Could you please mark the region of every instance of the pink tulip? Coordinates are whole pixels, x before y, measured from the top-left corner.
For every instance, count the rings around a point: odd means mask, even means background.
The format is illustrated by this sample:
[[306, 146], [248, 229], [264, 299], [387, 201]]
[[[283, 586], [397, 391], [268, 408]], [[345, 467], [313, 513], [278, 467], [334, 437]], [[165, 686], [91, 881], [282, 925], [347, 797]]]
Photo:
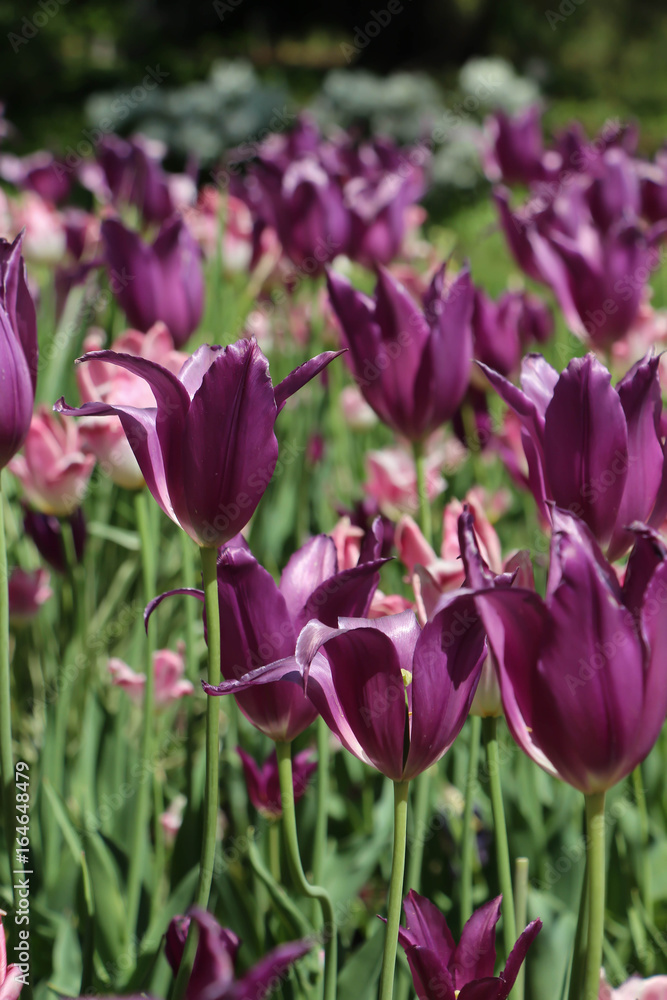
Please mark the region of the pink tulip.
[[644, 980], [634, 976], [618, 987], [614, 989], [607, 983], [603, 973], [601, 980], [599, 996], [599, 1000], [667, 1000], [667, 976], [661, 975]]
[[11, 573], [8, 583], [10, 618], [16, 622], [23, 622], [28, 621], [36, 615], [41, 607], [53, 594], [49, 584], [50, 576], [47, 570], [40, 568], [34, 571], [26, 571], [20, 568], [15, 568]]
[[184, 810], [187, 803], [187, 800], [184, 795], [178, 794], [171, 803], [167, 810], [160, 815], [159, 820], [162, 827], [166, 844], [170, 846], [174, 844], [179, 830], [182, 824]]
[[7, 915], [4, 911], [0, 910], [0, 1000], [17, 1000], [24, 984], [24, 979], [22, 978], [25, 974], [19, 966], [15, 964], [7, 965], [6, 942], [4, 927], [2, 925], [2, 917]]
[[[117, 485], [127, 489], [138, 489], [144, 486], [144, 480], [118, 416], [81, 418], [79, 427], [87, 448], [96, 456], [102, 467]], [[101, 401], [112, 404], [121, 403], [141, 408], [154, 405], [154, 398], [147, 382], [126, 370], [95, 359], [88, 364], [77, 366], [77, 381], [83, 402]], [[165, 324], [159, 321], [146, 334], [130, 329], [115, 340], [111, 347], [113, 351], [147, 359], [160, 364], [176, 375], [189, 356], [174, 349], [174, 343]], [[102, 330], [90, 330], [83, 347], [86, 353], [102, 349], [105, 339]]]
[[27, 260], [47, 264], [59, 263], [65, 255], [66, 247], [66, 232], [61, 213], [51, 204], [45, 201], [36, 192], [28, 191], [16, 198], [8, 200], [8, 207], [11, 218], [11, 231], [18, 231], [24, 228], [23, 253]]
[[10, 462], [8, 468], [20, 481], [29, 504], [40, 512], [62, 517], [70, 515], [81, 503], [87, 491], [87, 486], [95, 464], [95, 456], [84, 453], [79, 427], [74, 421], [66, 421], [58, 414], [51, 413], [46, 407], [40, 406], [34, 415], [23, 448], [23, 455], [17, 455]]
[[[192, 693], [194, 689], [191, 682], [183, 678], [185, 667], [183, 656], [184, 644], [180, 643], [177, 652], [166, 649], [155, 651], [153, 660], [155, 704], [161, 707]], [[112, 676], [112, 683], [122, 688], [136, 702], [142, 702], [146, 679], [145, 675], [136, 673], [123, 661], [117, 658], [111, 658], [108, 662], [108, 668]]]
[[365, 400], [357, 386], [346, 386], [342, 391], [340, 397], [340, 406], [346, 423], [354, 430], [366, 430], [378, 424], [378, 418], [373, 410]]
[[330, 533], [335, 545], [339, 571], [343, 571], [355, 567], [358, 563], [365, 531], [360, 526], [352, 525], [350, 516], [344, 516], [339, 520]]
[[[396, 517], [403, 513], [418, 510], [418, 500], [416, 470], [413, 457], [407, 449], [397, 446], [367, 453], [366, 458], [367, 480], [365, 487], [367, 494], [377, 500], [381, 510], [389, 517]], [[426, 488], [429, 501], [433, 501], [445, 488], [446, 483], [440, 472], [443, 461], [443, 457], [439, 450], [426, 457]]]

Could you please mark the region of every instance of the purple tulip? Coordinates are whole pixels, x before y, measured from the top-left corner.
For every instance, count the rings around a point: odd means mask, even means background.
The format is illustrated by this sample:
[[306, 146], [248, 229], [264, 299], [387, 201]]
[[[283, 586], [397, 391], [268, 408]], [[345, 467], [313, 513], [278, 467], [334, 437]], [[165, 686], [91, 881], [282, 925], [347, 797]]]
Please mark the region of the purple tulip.
[[71, 185], [68, 168], [48, 151], [39, 151], [28, 156], [21, 158], [8, 154], [0, 155], [0, 176], [20, 189], [33, 191], [46, 201], [52, 204], [62, 201], [69, 195]]
[[[272, 950], [241, 978], [237, 979], [234, 972], [240, 941], [232, 931], [221, 927], [211, 914], [199, 908], [193, 908], [190, 912], [198, 926], [199, 932], [194, 964], [185, 993], [186, 1000], [262, 1000], [275, 990], [293, 963], [313, 949], [313, 941], [306, 939], [280, 945]], [[171, 920], [166, 936], [166, 956], [175, 975], [180, 966], [191, 917], [178, 916]]]
[[591, 354], [571, 361], [561, 376], [539, 355], [530, 355], [523, 361], [520, 390], [492, 370], [482, 366], [494, 388], [518, 416], [522, 426], [522, 441], [528, 465], [529, 482], [544, 523], [549, 521], [546, 502], [551, 500], [584, 520], [611, 560], [618, 558], [633, 544], [633, 536], [625, 529], [634, 521], [660, 522], [665, 515], [667, 500], [667, 473], [660, 434], [661, 396], [657, 357], [648, 356], [636, 364], [615, 387], [611, 387], [609, 371]]
[[532, 341], [546, 342], [553, 332], [553, 319], [549, 310], [538, 297], [526, 293], [507, 291], [495, 303], [481, 289], [476, 289], [472, 325], [475, 358], [503, 375], [508, 375], [516, 370], [527, 346]]
[[35, 512], [23, 504], [23, 527], [25, 532], [32, 540], [43, 559], [57, 572], [64, 575], [67, 571], [67, 558], [64, 541], [62, 536], [63, 530], [71, 531], [73, 540], [73, 550], [78, 564], [83, 560], [87, 531], [82, 507], [78, 507], [67, 517], [60, 520], [57, 516]]
[[143, 332], [147, 331], [159, 320], [167, 325], [177, 348], [184, 344], [200, 322], [204, 305], [204, 280], [200, 249], [181, 217], [173, 217], [162, 225], [156, 238], [151, 245], [146, 244], [138, 234], [127, 228], [118, 220], [111, 219], [103, 222], [101, 230], [112, 291], [133, 327]]
[[111, 134], [103, 137], [97, 146], [96, 156], [103, 175], [109, 198], [117, 205], [133, 205], [140, 211], [143, 219], [148, 224], [161, 224], [174, 213], [175, 207], [169, 188], [167, 174], [163, 171], [159, 157], [156, 153], [155, 144], [141, 136], [135, 136], [127, 140]]
[[383, 268], [379, 268], [374, 300], [353, 289], [346, 279], [331, 271], [328, 276], [329, 295], [341, 327], [343, 342], [349, 349], [349, 360], [355, 379], [368, 403], [388, 426], [413, 441], [421, 441], [454, 415], [468, 387], [471, 366], [473, 290], [468, 268], [464, 268], [446, 290], [444, 286], [445, 264], [434, 277], [424, 297], [423, 310], [418, 307], [401, 283]]
[[225, 544], [248, 523], [270, 480], [278, 458], [278, 444], [274, 429], [275, 420], [288, 398], [321, 371], [338, 354], [329, 351], [304, 363], [273, 388], [267, 360], [255, 341], [243, 340], [225, 347], [203, 345], [188, 359], [177, 376], [155, 362], [139, 357], [102, 350], [87, 354], [78, 361], [97, 359], [118, 365], [148, 382], [157, 404], [150, 408], [90, 402], [73, 409], [61, 398], [53, 408], [65, 414], [79, 416], [118, 416], [148, 487], [161, 508], [201, 546], [218, 547]]
[[667, 219], [667, 150], [657, 151], [654, 163], [647, 163], [639, 162], [638, 167], [641, 194], [642, 214], [650, 223], [657, 223]]
[[29, 431], [33, 411], [37, 373], [38, 349], [35, 307], [28, 288], [23, 258], [21, 254], [22, 238], [22, 233], [11, 243], [0, 239], [0, 470], [4, 468], [21, 447]]
[[533, 105], [512, 116], [501, 110], [497, 111], [484, 122], [485, 148], [483, 158], [486, 175], [491, 181], [526, 185], [547, 179], [554, 171], [549, 169], [549, 154], [545, 154], [543, 143], [541, 121], [542, 111], [538, 105]]
[[497, 897], [475, 911], [464, 926], [459, 943], [455, 941], [444, 916], [428, 899], [411, 890], [403, 903], [407, 927], [399, 929], [399, 941], [405, 952], [412, 974], [414, 987], [420, 1000], [500, 1000], [507, 1000], [530, 946], [542, 927], [541, 919], [534, 920], [521, 933], [508, 958], [505, 968], [498, 976], [494, 976], [496, 924], [499, 918], [502, 896]]
[[294, 161], [289, 165], [280, 179], [280, 186], [275, 209], [276, 227], [281, 244], [292, 261], [309, 274], [321, 273], [325, 264], [346, 251], [350, 229], [350, 221], [344, 207], [340, 188], [313, 157]]
[[[263, 817], [273, 820], [282, 816], [282, 798], [280, 789], [277, 756], [275, 749], [260, 767], [251, 755], [245, 752], [240, 746], [236, 749], [241, 759], [249, 797], [252, 804]], [[306, 792], [310, 778], [317, 768], [317, 763], [311, 762], [312, 752], [309, 748], [295, 755], [292, 762], [294, 801], [298, 801]]]
[[498, 663], [500, 687], [507, 724], [516, 742], [538, 765], [588, 795], [605, 791], [627, 776], [649, 753], [667, 717], [667, 613], [667, 565], [663, 548], [652, 543], [644, 530], [630, 558], [628, 578], [623, 590], [586, 525], [569, 513], [556, 508], [546, 600], [523, 588], [480, 590], [476, 601]]
[[351, 753], [396, 782], [409, 781], [444, 756], [461, 729], [471, 706], [486, 651], [484, 635], [472, 595], [459, 592], [421, 629], [413, 612], [409, 611], [376, 619], [340, 617], [336, 628], [311, 620], [300, 633], [294, 662], [282, 661], [254, 671], [239, 682], [222, 685], [227, 693], [261, 686], [279, 679], [305, 686], [306, 694], [333, 733]]
[[290, 559], [277, 586], [269, 573], [258, 564], [242, 540], [220, 552], [218, 564], [218, 589], [222, 633], [225, 637], [221, 666], [224, 682], [218, 687], [204, 686], [209, 695], [234, 694], [242, 711], [251, 723], [275, 741], [291, 741], [307, 728], [317, 716], [317, 710], [303, 692], [303, 686], [280, 680], [268, 685], [247, 682], [260, 668], [281, 672], [297, 670], [295, 656], [299, 632], [311, 618], [329, 625], [336, 624], [340, 615], [366, 615], [379, 581], [378, 570], [385, 560], [376, 557], [382, 542], [373, 536], [362, 549], [357, 566], [339, 573], [334, 540], [328, 535], [318, 535], [305, 544]]

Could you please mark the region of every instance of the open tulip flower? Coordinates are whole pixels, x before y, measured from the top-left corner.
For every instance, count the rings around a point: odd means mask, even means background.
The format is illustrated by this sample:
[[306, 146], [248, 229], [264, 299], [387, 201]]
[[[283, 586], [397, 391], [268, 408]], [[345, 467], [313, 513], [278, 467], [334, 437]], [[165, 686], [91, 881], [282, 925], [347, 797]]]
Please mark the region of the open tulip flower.
[[332, 271], [328, 275], [329, 294], [342, 331], [343, 344], [350, 350], [348, 358], [354, 377], [366, 400], [384, 423], [413, 442], [420, 442], [454, 415], [468, 387], [471, 366], [473, 291], [468, 268], [464, 268], [446, 289], [444, 264], [434, 277], [424, 297], [422, 310], [401, 283], [386, 269], [379, 267], [377, 285], [373, 299], [356, 290], [341, 276]]
[[232, 931], [221, 927], [211, 914], [199, 908], [192, 908], [192, 917], [174, 917], [170, 923], [166, 937], [166, 956], [175, 974], [179, 968], [185, 945], [190, 919], [194, 919], [198, 925], [199, 933], [194, 963], [185, 994], [185, 1000], [262, 1000], [275, 990], [293, 963], [313, 949], [313, 942], [307, 939], [282, 944], [273, 949], [241, 978], [237, 979], [235, 973], [236, 957], [241, 942]]
[[[485, 653], [485, 641], [471, 596], [459, 595], [421, 630], [412, 610], [381, 618], [340, 618], [337, 629], [317, 621], [310, 621], [299, 635], [295, 663], [280, 663], [255, 671], [244, 680], [246, 685], [264, 684], [278, 677], [305, 684], [306, 695], [347, 750], [396, 782], [406, 782], [428, 768], [445, 754], [462, 728], [473, 699]], [[227, 692], [234, 690], [235, 684], [223, 685]]]
[[544, 522], [549, 523], [548, 500], [582, 518], [611, 560], [621, 557], [633, 544], [633, 536], [626, 527], [636, 520], [658, 525], [667, 511], [667, 478], [660, 424], [662, 408], [658, 357], [647, 356], [633, 367], [614, 388], [608, 370], [591, 354], [572, 360], [560, 376], [540, 355], [528, 355], [522, 363], [521, 390], [486, 366], [481, 366], [501, 398], [513, 409], [521, 422], [523, 447], [527, 459], [529, 483]]
[[27, 286], [24, 261], [21, 255], [22, 234], [11, 243], [0, 239], [0, 471], [22, 446], [30, 428], [35, 396], [38, 351], [35, 307]]
[[643, 980], [635, 976], [633, 976], [621, 985], [615, 988], [610, 987], [603, 975], [600, 985], [599, 1000], [667, 1000], [667, 976], [659, 975]]
[[499, 918], [502, 896], [497, 897], [475, 911], [464, 926], [459, 943], [455, 942], [444, 916], [430, 901], [411, 890], [403, 904], [407, 927], [399, 929], [399, 940], [408, 960], [418, 1000], [507, 1000], [530, 946], [542, 927], [541, 919], [534, 920], [522, 932], [508, 958], [505, 968], [498, 976], [494, 976], [496, 924]]
[[338, 354], [326, 351], [300, 366], [273, 388], [267, 360], [254, 340], [242, 340], [226, 347], [202, 345], [187, 361], [177, 376], [150, 359], [102, 350], [85, 355], [79, 362], [97, 360], [114, 364], [146, 380], [155, 398], [155, 406], [139, 408], [118, 403], [88, 402], [77, 408], [69, 407], [62, 398], [53, 407], [63, 413], [76, 416], [118, 416], [149, 490], [164, 512], [187, 532], [201, 547], [218, 547], [225, 544], [248, 523], [270, 480], [278, 458], [278, 444], [274, 429], [275, 420], [288, 398], [316, 375]]
[[479, 590], [476, 599], [499, 669], [500, 688], [507, 722], [515, 741], [539, 765], [589, 796], [605, 791], [623, 779], [649, 754], [667, 717], [667, 563], [665, 546], [644, 528], [630, 557], [623, 589], [585, 524], [569, 513], [556, 508], [546, 600], [524, 588]]
[[259, 729], [275, 741], [291, 742], [317, 718], [317, 710], [303, 692], [302, 686], [279, 680], [266, 686], [266, 672], [263, 685], [254, 682], [257, 669], [278, 673], [296, 669], [295, 651], [300, 630], [311, 619], [315, 618], [328, 624], [336, 623], [340, 614], [367, 614], [379, 580], [378, 571], [385, 560], [376, 558], [382, 541], [373, 535], [361, 551], [358, 566], [339, 572], [335, 544], [330, 536], [318, 535], [305, 544], [290, 559], [277, 586], [272, 577], [256, 560], [242, 541], [221, 551], [218, 562], [218, 587], [221, 633], [225, 638], [220, 669], [225, 680], [219, 687], [204, 686], [209, 695], [234, 694], [243, 713]]

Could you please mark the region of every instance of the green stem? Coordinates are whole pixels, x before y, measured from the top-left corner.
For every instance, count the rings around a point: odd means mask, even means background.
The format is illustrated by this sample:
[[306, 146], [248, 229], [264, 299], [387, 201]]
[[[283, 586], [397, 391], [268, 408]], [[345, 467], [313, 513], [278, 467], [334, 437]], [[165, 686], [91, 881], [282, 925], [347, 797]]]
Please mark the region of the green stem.
[[431, 510], [428, 495], [426, 469], [426, 457], [423, 442], [414, 442], [413, 451], [416, 470], [419, 523], [422, 533], [427, 543], [432, 546], [432, 531]]
[[278, 883], [281, 881], [280, 846], [280, 827], [277, 821], [273, 820], [269, 822], [269, 838], [268, 842], [269, 846], [269, 865], [272, 878]]
[[[22, 870], [22, 865], [17, 859], [14, 851], [16, 823], [14, 772], [11, 719], [11, 681], [9, 645], [9, 607], [8, 574], [4, 515], [4, 502], [0, 470], [0, 759], [2, 783], [2, 800], [5, 819], [5, 835], [10, 873]], [[21, 878], [20, 873], [16, 878], [12, 876], [12, 882], [14, 886], [14, 903], [17, 910], [19, 901], [17, 884]]]
[[[138, 787], [132, 828], [127, 889], [127, 925], [130, 936], [136, 934], [143, 874], [145, 870], [146, 834], [150, 804], [150, 782], [142, 781]], [[145, 605], [151, 600], [156, 590], [156, 573], [155, 554], [157, 550], [150, 528], [146, 492], [142, 490], [135, 494], [135, 513], [141, 545], [142, 578]], [[146, 767], [151, 763], [154, 732], [154, 670], [153, 657], [155, 648], [154, 623], [150, 622], [148, 626], [145, 661], [145, 684], [143, 704], [143, 723], [141, 743], [141, 760]]]
[[407, 819], [409, 782], [394, 782], [394, 838], [391, 877], [389, 891], [387, 923], [380, 984], [380, 1000], [392, 1000], [393, 994], [398, 937], [402, 903], [407, 833]]
[[322, 911], [325, 959], [324, 978], [324, 1000], [336, 1000], [337, 955], [337, 945], [336, 924], [333, 906], [328, 893], [323, 887], [310, 885], [304, 873], [299, 850], [294, 799], [291, 751], [291, 743], [277, 742], [276, 747], [283, 814], [282, 819], [286, 851], [291, 874], [296, 887], [303, 896], [315, 899], [319, 902]]
[[505, 952], [508, 956], [516, 941], [516, 929], [511, 868], [503, 801], [497, 735], [497, 717], [485, 717], [483, 721], [483, 734], [487, 758], [490, 794], [493, 814], [497, 865], [500, 888], [503, 896], [502, 909]]
[[605, 903], [605, 792], [598, 792], [586, 796], [586, 825], [588, 849], [588, 884], [589, 906], [588, 939], [584, 981], [583, 1000], [597, 1000], [603, 950]]
[[471, 717], [470, 735], [469, 766], [465, 792], [462, 838], [461, 905], [461, 925], [465, 924], [472, 914], [473, 910], [473, 871], [474, 849], [476, 839], [472, 826], [474, 795], [477, 784], [479, 755], [482, 721], [480, 716], [475, 715]]
[[[216, 697], [207, 697], [206, 722], [206, 764], [204, 810], [204, 826], [198, 883], [194, 904], [205, 910], [208, 906], [215, 859], [219, 790], [219, 703]], [[213, 686], [219, 685], [221, 652], [219, 607], [217, 577], [217, 549], [201, 547], [200, 551], [204, 586], [208, 644], [208, 683]], [[174, 1000], [181, 1000], [190, 977], [196, 952], [196, 923], [192, 920], [174, 988]]]
[[314, 836], [313, 861], [313, 880], [317, 885], [321, 881], [327, 841], [328, 825], [329, 777], [330, 749], [329, 744], [330, 732], [323, 718], [319, 717], [317, 721], [317, 750], [318, 754], [317, 789], [317, 812]]
[[[529, 862], [527, 858], [521, 857], [516, 859], [515, 864], [514, 892], [516, 927], [519, 934], [525, 929], [527, 922], [527, 903]], [[521, 966], [511, 993], [511, 1000], [524, 1000], [525, 986], [525, 961]]]
[[589, 914], [588, 875], [588, 858], [586, 857], [581, 889], [578, 915], [570, 974], [570, 981], [568, 993], [568, 1000], [581, 1000], [581, 985], [586, 957]]
[[640, 820], [641, 844], [641, 868], [642, 900], [644, 908], [650, 919], [653, 920], [654, 910], [652, 892], [652, 881], [649, 848], [650, 836], [649, 819], [645, 793], [642, 778], [641, 765], [638, 765], [632, 772], [633, 789]]

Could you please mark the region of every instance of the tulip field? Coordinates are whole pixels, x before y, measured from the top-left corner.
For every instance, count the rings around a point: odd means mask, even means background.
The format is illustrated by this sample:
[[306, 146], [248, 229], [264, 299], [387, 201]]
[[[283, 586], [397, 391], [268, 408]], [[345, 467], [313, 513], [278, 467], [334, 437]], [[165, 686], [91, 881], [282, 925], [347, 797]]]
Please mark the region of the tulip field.
[[638, 125], [611, 118], [590, 135], [579, 122], [549, 130], [536, 103], [516, 112], [494, 111], [473, 132], [481, 185], [477, 196], [442, 218], [431, 212], [434, 136], [406, 145], [381, 133], [326, 127], [306, 112], [257, 141], [230, 148], [210, 172], [189, 161], [179, 174], [155, 139], [106, 131], [73, 163], [46, 149], [15, 156], [10, 122], [0, 122], [0, 812], [0, 1000], [127, 996], [190, 1000], [667, 1000], [667, 410], [666, 328], [667, 153], [646, 154]]

